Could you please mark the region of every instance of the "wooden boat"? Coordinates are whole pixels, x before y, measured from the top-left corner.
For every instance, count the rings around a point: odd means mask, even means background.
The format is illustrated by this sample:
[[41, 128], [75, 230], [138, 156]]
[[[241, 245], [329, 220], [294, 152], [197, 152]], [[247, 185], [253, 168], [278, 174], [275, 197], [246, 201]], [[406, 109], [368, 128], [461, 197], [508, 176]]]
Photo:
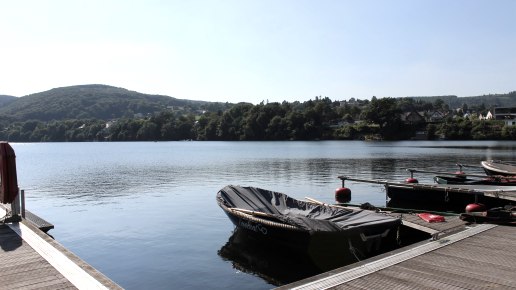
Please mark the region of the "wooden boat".
[[483, 168], [487, 175], [497, 175], [512, 176], [516, 176], [516, 164], [512, 162], [496, 160], [491, 160], [489, 161], [481, 161], [481, 164]]
[[483, 178], [470, 178], [464, 175], [450, 176], [439, 175], [434, 177], [434, 181], [439, 184], [451, 184], [455, 185], [458, 184], [481, 185], [486, 185], [507, 186], [516, 186], [516, 177], [512, 176], [487, 176]]
[[[270, 243], [308, 254], [316, 263], [322, 261], [326, 263], [336, 261], [335, 267], [342, 265], [343, 261], [351, 263], [395, 247], [397, 232], [401, 224], [401, 220], [382, 214], [365, 210], [354, 210], [334, 205], [318, 204], [297, 200], [281, 193], [253, 187], [245, 187], [228, 185], [219, 191], [216, 198], [219, 205], [227, 215], [236, 227], [244, 231], [249, 235], [263, 242]], [[326, 264], [320, 268], [331, 269], [332, 265]]]

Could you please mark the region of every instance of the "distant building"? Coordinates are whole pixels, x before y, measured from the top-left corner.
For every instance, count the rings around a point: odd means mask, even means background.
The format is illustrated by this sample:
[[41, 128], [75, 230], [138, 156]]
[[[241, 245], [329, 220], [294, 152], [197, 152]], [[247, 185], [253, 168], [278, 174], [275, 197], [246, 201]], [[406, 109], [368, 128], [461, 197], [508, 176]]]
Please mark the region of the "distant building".
[[428, 120], [430, 122], [439, 122], [443, 120], [447, 115], [447, 113], [439, 111], [434, 111], [430, 113]]
[[345, 101], [340, 101], [339, 106], [341, 107], [345, 107], [346, 105], [349, 106], [353, 106], [351, 107], [358, 106], [359, 104], [359, 102], [354, 98], [350, 98], [349, 101], [343, 100]]
[[516, 107], [495, 107], [494, 110], [494, 119], [499, 120], [503, 120], [507, 126], [515, 126], [516, 124]]
[[481, 114], [479, 114], [479, 120], [490, 120], [494, 118], [492, 113], [489, 110], [488, 113], [484, 116]]
[[117, 122], [115, 120], [111, 120], [111, 121], [106, 122], [105, 127], [107, 129], [113, 125], [113, 124]]
[[419, 113], [414, 111], [410, 112], [403, 113], [401, 117], [402, 121], [408, 124], [416, 124], [423, 123], [425, 122], [425, 118]]

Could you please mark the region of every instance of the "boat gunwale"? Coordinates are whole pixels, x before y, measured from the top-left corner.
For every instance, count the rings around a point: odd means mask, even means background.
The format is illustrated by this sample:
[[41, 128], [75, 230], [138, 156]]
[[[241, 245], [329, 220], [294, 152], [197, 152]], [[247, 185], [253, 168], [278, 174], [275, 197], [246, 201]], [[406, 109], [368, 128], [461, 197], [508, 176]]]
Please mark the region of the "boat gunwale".
[[491, 160], [487, 161], [481, 161], [481, 164], [484, 169], [488, 171], [495, 172], [500, 174], [509, 175], [514, 175], [514, 171], [510, 171], [509, 169], [514, 169], [516, 166], [511, 164], [503, 163], [502, 161], [494, 160]]
[[308, 232], [308, 231], [298, 227], [289, 224], [272, 221], [261, 218], [242, 212], [234, 210], [232, 207], [227, 207], [221, 200], [217, 200], [219, 205], [226, 213], [234, 216], [238, 218], [244, 219], [249, 221], [263, 224], [271, 227], [300, 232]]

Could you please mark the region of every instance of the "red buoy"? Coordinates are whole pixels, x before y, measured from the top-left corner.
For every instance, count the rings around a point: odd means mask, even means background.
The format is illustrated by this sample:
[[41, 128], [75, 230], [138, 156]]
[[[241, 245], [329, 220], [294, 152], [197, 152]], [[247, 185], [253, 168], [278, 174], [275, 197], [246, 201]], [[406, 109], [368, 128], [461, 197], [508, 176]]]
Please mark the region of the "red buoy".
[[418, 183], [418, 180], [415, 178], [411, 177], [409, 178], [408, 178], [404, 181], [407, 183]]
[[457, 177], [462, 178], [466, 178], [465, 173], [466, 172], [460, 171], [456, 171], [455, 173]]
[[346, 203], [350, 201], [351, 199], [351, 190], [348, 188], [344, 187], [340, 187], [335, 190], [335, 200], [338, 202], [342, 203]]
[[481, 212], [486, 211], [486, 209], [485, 205], [478, 203], [471, 203], [473, 204], [468, 204], [465, 209], [465, 210], [467, 213], [472, 212]]

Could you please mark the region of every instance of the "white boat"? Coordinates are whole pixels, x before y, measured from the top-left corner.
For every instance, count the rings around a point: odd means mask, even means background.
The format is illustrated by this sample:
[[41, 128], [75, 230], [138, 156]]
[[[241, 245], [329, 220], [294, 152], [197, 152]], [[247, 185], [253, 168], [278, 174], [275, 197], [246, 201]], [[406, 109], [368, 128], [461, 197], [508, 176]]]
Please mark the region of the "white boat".
[[512, 176], [516, 176], [516, 163], [512, 162], [496, 160], [491, 160], [489, 161], [481, 161], [481, 164], [483, 168], [487, 175], [495, 175]]

